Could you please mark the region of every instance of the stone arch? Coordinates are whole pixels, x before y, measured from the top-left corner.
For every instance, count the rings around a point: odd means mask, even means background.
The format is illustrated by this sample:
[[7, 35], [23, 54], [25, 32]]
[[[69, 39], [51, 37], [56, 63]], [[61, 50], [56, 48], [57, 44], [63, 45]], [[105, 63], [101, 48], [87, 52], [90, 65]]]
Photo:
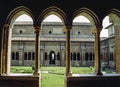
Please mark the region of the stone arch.
[[114, 9], [110, 9], [112, 10], [109, 10], [107, 15], [109, 16], [110, 20], [110, 22], [114, 24], [115, 25], [120, 26], [120, 10]]
[[73, 15], [73, 19], [77, 16], [81, 15], [87, 17], [85, 18], [89, 19], [90, 23], [91, 21], [92, 27], [93, 27], [97, 28], [95, 27], [101, 27], [102, 24], [97, 15], [91, 10], [87, 8], [83, 7], [84, 8], [81, 8], [75, 11]]
[[[2, 51], [4, 51], [2, 55], [3, 58], [4, 57], [5, 58], [4, 62], [5, 64], [3, 66], [3, 72], [5, 72], [5, 74], [10, 74], [10, 59], [11, 49], [7, 49], [10, 48], [11, 48], [11, 36], [12, 32], [13, 24], [18, 16], [23, 15], [21, 14], [25, 14], [29, 15], [34, 21], [34, 18], [32, 14], [32, 11], [26, 7], [24, 6], [20, 6], [14, 9], [9, 13], [7, 17], [3, 28], [3, 32], [1, 33], [3, 33], [2, 44]], [[3, 55], [4, 53], [7, 55]]]
[[11, 11], [7, 17], [6, 21], [6, 25], [7, 24], [11, 25], [15, 20], [17, 17], [23, 14], [26, 14], [30, 16], [33, 20], [34, 22], [34, 18], [31, 10], [28, 8], [24, 6], [20, 6], [16, 8]]
[[59, 8], [55, 6], [50, 6], [52, 7], [49, 7], [42, 12], [39, 17], [38, 22], [39, 20], [39, 24], [40, 26], [42, 22], [48, 15], [53, 14], [57, 15], [62, 21], [65, 25], [66, 25], [68, 21], [67, 22], [67, 17], [65, 13]]
[[109, 17], [110, 24], [111, 22], [114, 27], [114, 37], [115, 35], [114, 39], [115, 37], [115, 42], [112, 42], [116, 44], [115, 45], [114, 52], [115, 56], [113, 60], [115, 64], [114, 66], [116, 70], [116, 73], [120, 73], [120, 47], [119, 49], [120, 43], [120, 33], [119, 35], [120, 29], [120, 10], [114, 9], [110, 9], [112, 10], [109, 10], [107, 14]]

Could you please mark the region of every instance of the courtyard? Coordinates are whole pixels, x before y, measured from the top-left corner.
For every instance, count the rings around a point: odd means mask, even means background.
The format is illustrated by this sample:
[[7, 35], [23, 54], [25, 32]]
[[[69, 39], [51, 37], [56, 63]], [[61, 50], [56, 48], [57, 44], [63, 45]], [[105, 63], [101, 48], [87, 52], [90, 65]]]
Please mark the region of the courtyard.
[[[41, 87], [64, 87], [64, 81], [65, 67], [59, 67], [55, 66], [57, 67], [40, 67], [41, 75]], [[34, 70], [33, 70], [32, 66], [12, 66], [11, 69], [11, 74], [32, 74]], [[92, 75], [94, 72], [94, 67], [90, 66], [92, 67], [71, 67], [71, 71], [74, 75], [81, 74], [81, 75], [84, 74], [89, 75], [87, 74]], [[105, 73], [113, 73], [112, 70], [108, 69], [107, 68], [106, 70], [101, 72]]]

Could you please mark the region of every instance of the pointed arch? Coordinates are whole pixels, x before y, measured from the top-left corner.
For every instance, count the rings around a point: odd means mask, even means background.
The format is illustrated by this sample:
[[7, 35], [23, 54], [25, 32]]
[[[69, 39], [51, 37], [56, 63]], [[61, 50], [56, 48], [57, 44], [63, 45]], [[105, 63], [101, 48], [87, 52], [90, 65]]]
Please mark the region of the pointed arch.
[[102, 22], [101, 22], [96, 14], [91, 10], [87, 8], [83, 7], [84, 8], [81, 8], [75, 11], [73, 15], [73, 19], [78, 16], [80, 15], [85, 16], [88, 20], [89, 18], [89, 20], [91, 23], [93, 27], [101, 27], [102, 26]]
[[[110, 24], [111, 22], [113, 27], [112, 30], [114, 29], [114, 32], [115, 38], [113, 42], [115, 44], [114, 51], [113, 51], [115, 56], [114, 57], [113, 61], [115, 65], [114, 68], [115, 66], [116, 72], [116, 73], [120, 73], [120, 67], [119, 67], [120, 65], [119, 61], [120, 63], [120, 55], [119, 57], [120, 51], [118, 50], [120, 50], [119, 46], [120, 46], [119, 42], [120, 44], [120, 39], [119, 41], [120, 37], [120, 33], [119, 35], [120, 29], [120, 10], [115, 9], [111, 9], [110, 11], [109, 9], [107, 16], [108, 14], [109, 18]], [[112, 55], [110, 52], [110, 57], [112, 60]]]
[[110, 20], [110, 22], [118, 25], [119, 27], [120, 21], [120, 10], [114, 9], [112, 9], [108, 11], [107, 15], [109, 16]]
[[67, 24], [67, 17], [65, 13], [59, 8], [55, 6], [50, 6], [52, 7], [49, 7], [42, 12], [39, 17], [38, 20], [39, 25], [41, 25], [42, 22], [48, 15], [53, 14], [54, 14], [60, 18], [64, 24]]
[[107, 14], [108, 15], [111, 13], [115, 14], [120, 17], [120, 10], [114, 8], [114, 9], [109, 10]]
[[23, 14], [26, 14], [30, 16], [33, 20], [34, 23], [34, 18], [31, 10], [28, 8], [24, 6], [20, 6], [16, 8], [11, 11], [7, 17], [6, 21], [6, 25], [7, 24], [11, 25], [15, 20], [17, 17]]

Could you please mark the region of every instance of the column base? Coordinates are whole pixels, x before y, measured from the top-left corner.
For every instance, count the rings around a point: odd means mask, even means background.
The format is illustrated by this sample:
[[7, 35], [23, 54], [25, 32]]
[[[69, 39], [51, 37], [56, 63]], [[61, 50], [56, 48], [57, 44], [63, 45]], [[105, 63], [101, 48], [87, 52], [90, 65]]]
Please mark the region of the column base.
[[40, 76], [40, 71], [36, 71], [32, 74], [35, 76]]
[[103, 73], [101, 72], [97, 72], [96, 75], [103, 75]]
[[66, 76], [72, 76], [72, 72], [68, 72], [70, 73], [65, 73]]

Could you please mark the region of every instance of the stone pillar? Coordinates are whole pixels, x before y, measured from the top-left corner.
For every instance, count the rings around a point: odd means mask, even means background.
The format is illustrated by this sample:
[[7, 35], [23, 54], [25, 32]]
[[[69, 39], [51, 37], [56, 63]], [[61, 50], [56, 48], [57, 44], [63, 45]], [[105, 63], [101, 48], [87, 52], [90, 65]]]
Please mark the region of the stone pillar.
[[81, 54], [82, 55], [81, 60], [82, 64], [81, 62], [82, 66], [86, 66], [85, 54], [86, 50], [87, 49], [82, 49]]
[[3, 26], [2, 39], [2, 46], [1, 51], [2, 49], [1, 53], [0, 64], [0, 75], [3, 75], [4, 71], [4, 63], [5, 51], [5, 47], [4, 49], [5, 45], [4, 42], [5, 44], [5, 32], [6, 28], [5, 30], [6, 25]]
[[70, 54], [70, 32], [71, 26], [66, 26], [66, 76], [71, 76], [72, 74], [70, 71], [70, 57], [71, 59]]
[[94, 30], [95, 38], [94, 46], [95, 58], [95, 73], [98, 75], [102, 75], [101, 69], [100, 56], [100, 32], [102, 28], [99, 28]]
[[35, 68], [34, 75], [39, 76], [40, 74], [40, 70], [39, 72], [40, 63], [39, 65], [40, 61], [40, 57], [39, 59], [40, 55], [39, 57], [40, 51], [40, 46], [39, 41], [40, 43], [39, 37], [40, 27], [38, 26], [34, 26], [36, 35], [36, 39], [35, 50]]
[[5, 54], [6, 52], [5, 59], [5, 74], [10, 74], [10, 69], [11, 63], [10, 65], [11, 61], [10, 63], [11, 57], [11, 44], [12, 30], [12, 25], [11, 27], [7, 26], [6, 33], [6, 37], [5, 41], [6, 39], [5, 44], [6, 42], [5, 46], [6, 44], [5, 49]]
[[120, 26], [116, 25], [114, 26], [115, 32], [115, 61], [114, 59], [115, 63], [116, 73], [120, 73], [120, 46], [119, 48], [120, 44], [120, 28], [119, 30]]
[[7, 24], [5, 24], [3, 28], [4, 29], [3, 32], [3, 37], [2, 46], [2, 50], [1, 63], [1, 74], [3, 75], [7, 74], [7, 68], [8, 70], [7, 63], [8, 63], [7, 60], [7, 52], [8, 38], [8, 33], [9, 25]]

